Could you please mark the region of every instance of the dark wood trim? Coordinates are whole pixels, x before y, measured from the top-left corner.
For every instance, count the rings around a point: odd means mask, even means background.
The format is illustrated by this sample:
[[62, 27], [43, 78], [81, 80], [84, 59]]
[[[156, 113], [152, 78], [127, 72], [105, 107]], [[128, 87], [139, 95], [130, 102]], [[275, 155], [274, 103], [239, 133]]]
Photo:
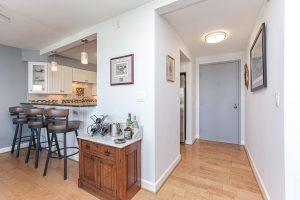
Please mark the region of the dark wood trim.
[[[134, 84], [134, 54], [128, 54], [128, 55], [117, 57], [111, 58], [110, 61], [110, 84], [111, 86], [120, 85], [125, 85]], [[131, 67], [131, 71], [132, 77], [131, 75], [131, 80], [130, 82], [120, 83], [114, 83], [113, 85], [112, 80], [112, 73], [113, 75], [112, 66], [112, 61], [118, 59], [129, 57], [130, 56], [131, 58], [131, 63], [132, 63]]]

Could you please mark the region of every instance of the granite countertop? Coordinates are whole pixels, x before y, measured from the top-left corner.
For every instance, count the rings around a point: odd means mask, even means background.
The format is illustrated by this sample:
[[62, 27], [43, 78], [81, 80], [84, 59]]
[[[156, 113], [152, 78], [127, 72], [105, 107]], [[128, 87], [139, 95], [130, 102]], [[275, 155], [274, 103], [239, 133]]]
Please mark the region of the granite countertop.
[[104, 136], [96, 135], [98, 136], [94, 136], [86, 135], [88, 134], [78, 136], [78, 138], [84, 140], [92, 142], [109, 146], [117, 148], [123, 148], [141, 140], [142, 140], [142, 131], [140, 130], [138, 134], [134, 136], [131, 140], [126, 140], [126, 142], [122, 144], [116, 144], [114, 141], [114, 139], [124, 138], [123, 136], [115, 137], [113, 137], [109, 135]]
[[53, 106], [58, 106], [73, 107], [95, 107], [98, 105], [94, 104], [54, 104], [50, 103], [52, 104], [48, 103], [19, 103], [22, 105], [38, 105]]

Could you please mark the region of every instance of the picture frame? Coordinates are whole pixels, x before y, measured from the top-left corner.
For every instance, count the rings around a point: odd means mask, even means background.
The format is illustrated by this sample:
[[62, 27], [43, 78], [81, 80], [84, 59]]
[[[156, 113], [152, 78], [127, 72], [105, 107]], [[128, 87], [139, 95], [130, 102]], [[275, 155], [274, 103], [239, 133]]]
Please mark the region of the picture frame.
[[248, 90], [249, 84], [249, 71], [248, 66], [246, 63], [244, 66], [244, 83], [247, 90]]
[[263, 88], [267, 88], [267, 73], [266, 52], [266, 32], [265, 23], [263, 23], [260, 28], [254, 41], [250, 51], [250, 61], [251, 81], [251, 92], [253, 92]]
[[175, 82], [175, 59], [169, 55], [167, 55], [166, 58], [166, 80], [170, 82]]
[[130, 54], [128, 55], [112, 58], [110, 61], [110, 85], [112, 86], [117, 85], [121, 85], [134, 84], [134, 54]]

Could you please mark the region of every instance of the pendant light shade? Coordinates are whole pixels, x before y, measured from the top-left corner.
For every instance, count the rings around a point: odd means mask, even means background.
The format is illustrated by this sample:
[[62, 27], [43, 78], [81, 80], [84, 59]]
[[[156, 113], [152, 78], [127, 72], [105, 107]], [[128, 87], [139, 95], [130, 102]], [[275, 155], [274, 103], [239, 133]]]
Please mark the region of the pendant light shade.
[[87, 63], [88, 65], [88, 53], [86, 51], [86, 43], [89, 41], [87, 39], [83, 39], [81, 40], [84, 44], [84, 49], [82, 53], [81, 51], [81, 63], [86, 65]]
[[56, 61], [52, 61], [51, 64], [51, 71], [58, 71], [58, 65]]
[[84, 64], [88, 64], [88, 56], [87, 52], [81, 52], [81, 63]]
[[53, 53], [53, 61], [51, 63], [51, 71], [55, 72], [58, 71], [58, 65], [55, 58], [56, 52], [54, 51], [50, 52]]

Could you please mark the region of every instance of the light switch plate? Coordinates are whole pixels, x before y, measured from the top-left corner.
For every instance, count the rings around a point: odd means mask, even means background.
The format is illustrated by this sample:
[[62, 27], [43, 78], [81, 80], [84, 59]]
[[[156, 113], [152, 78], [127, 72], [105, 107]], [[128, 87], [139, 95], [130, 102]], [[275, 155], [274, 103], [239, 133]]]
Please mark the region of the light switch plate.
[[278, 90], [275, 94], [275, 106], [278, 107], [279, 107], [280, 103], [279, 97], [279, 93]]

